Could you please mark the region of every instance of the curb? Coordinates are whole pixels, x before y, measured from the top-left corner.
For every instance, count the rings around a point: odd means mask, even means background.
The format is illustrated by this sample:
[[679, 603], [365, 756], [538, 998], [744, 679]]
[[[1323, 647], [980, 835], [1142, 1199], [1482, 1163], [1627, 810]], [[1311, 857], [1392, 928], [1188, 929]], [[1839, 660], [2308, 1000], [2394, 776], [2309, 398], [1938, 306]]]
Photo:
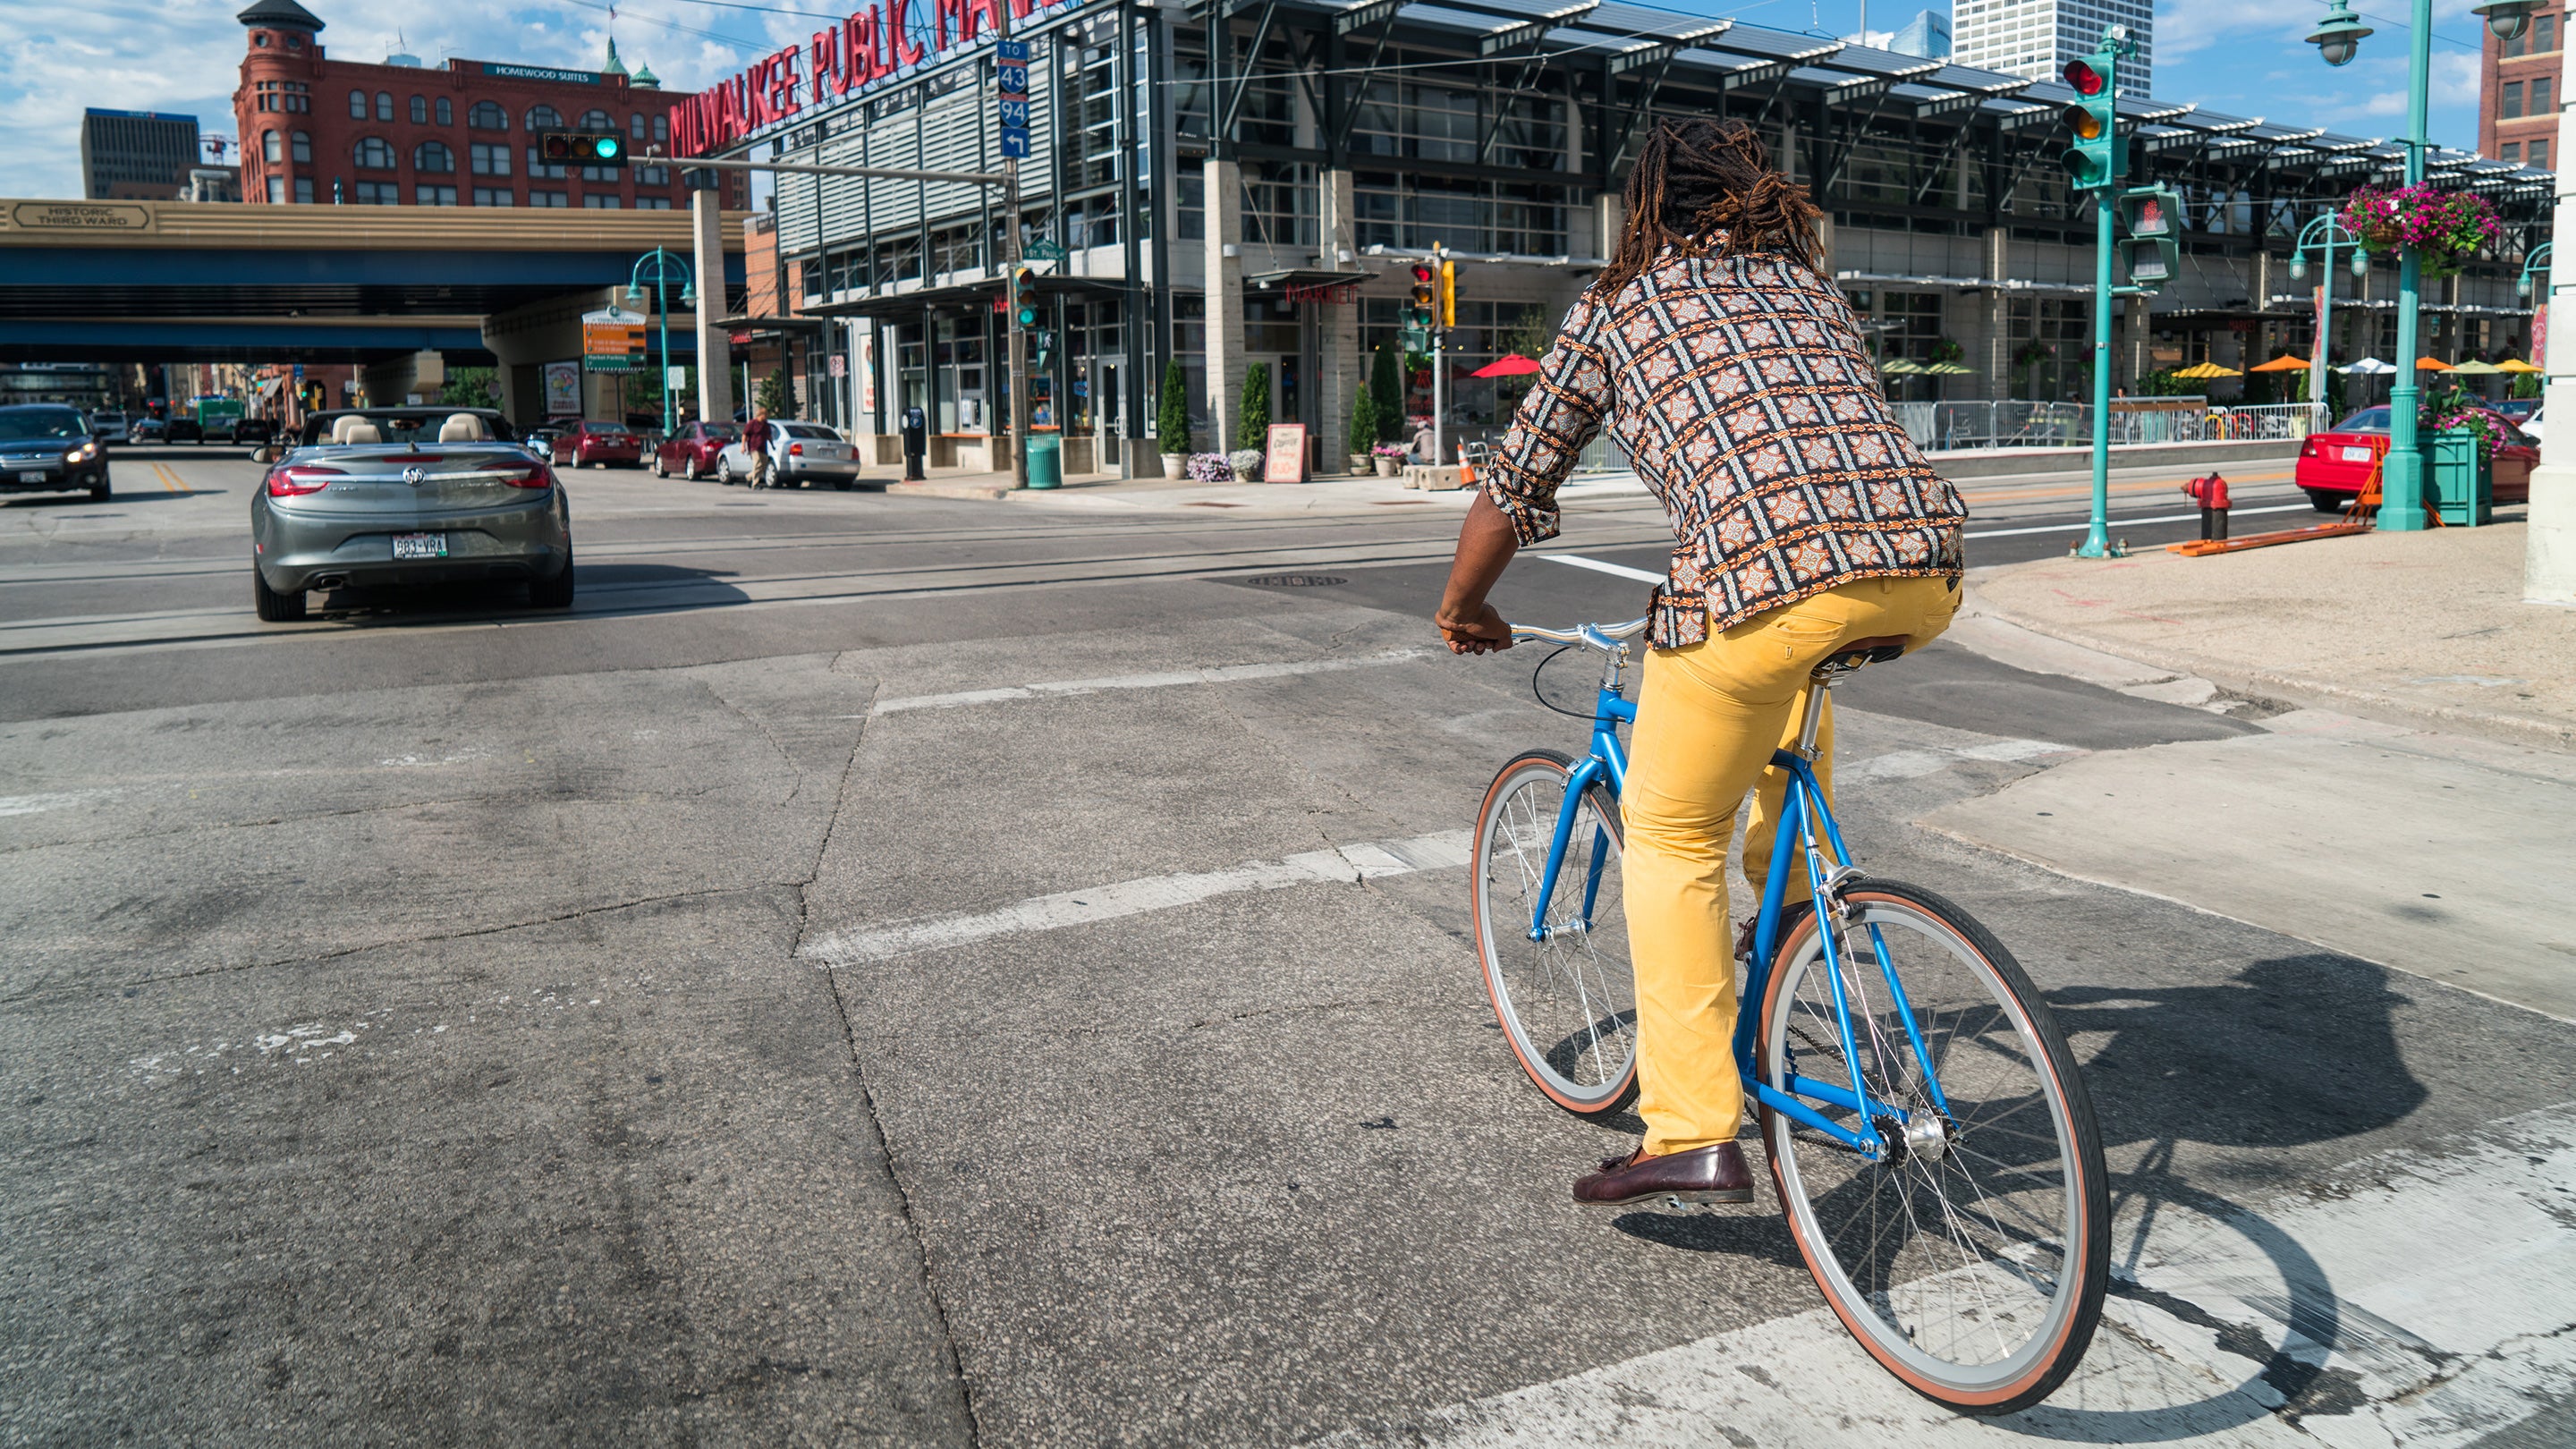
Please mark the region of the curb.
[[2066, 643], [2183, 676], [2195, 676], [2243, 694], [2275, 694], [2390, 722], [2467, 732], [2518, 745], [2535, 745], [2561, 752], [2576, 748], [2576, 726], [2531, 717], [2414, 702], [2367, 689], [2270, 670], [2248, 668], [2185, 653], [2143, 648], [2129, 643], [2108, 641], [1999, 608], [1970, 584], [1964, 602], [1981, 615]]
[[1017, 490], [1009, 486], [979, 485], [930, 481], [898, 482], [887, 483], [883, 490], [886, 495], [986, 501], [1001, 500]]

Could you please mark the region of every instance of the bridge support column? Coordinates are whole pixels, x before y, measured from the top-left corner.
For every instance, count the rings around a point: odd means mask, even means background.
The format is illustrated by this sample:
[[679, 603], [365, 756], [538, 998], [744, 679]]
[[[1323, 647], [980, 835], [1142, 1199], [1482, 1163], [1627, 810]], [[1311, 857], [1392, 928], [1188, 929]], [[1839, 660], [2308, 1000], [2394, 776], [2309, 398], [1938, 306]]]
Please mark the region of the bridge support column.
[[721, 193], [702, 188], [691, 193], [693, 249], [695, 270], [697, 363], [699, 383], [699, 418], [710, 421], [729, 420], [734, 410], [729, 336], [721, 321], [728, 309], [721, 221]]

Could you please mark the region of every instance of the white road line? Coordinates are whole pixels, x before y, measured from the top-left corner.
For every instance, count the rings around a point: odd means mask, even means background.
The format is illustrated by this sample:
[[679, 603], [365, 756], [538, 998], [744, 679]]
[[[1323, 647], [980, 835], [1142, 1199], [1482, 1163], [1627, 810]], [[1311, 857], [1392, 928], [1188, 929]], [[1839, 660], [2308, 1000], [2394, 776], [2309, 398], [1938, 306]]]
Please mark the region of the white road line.
[[1609, 575], [1642, 582], [1659, 584], [1666, 581], [1665, 575], [1620, 565], [1579, 555], [1560, 553], [1535, 555], [1547, 560]]
[[[2049, 533], [2080, 532], [2088, 526], [2085, 521], [2078, 520], [2065, 523], [2021, 528], [1967, 532], [1963, 536], [1967, 539], [2010, 537]], [[2200, 515], [2196, 512], [2148, 517], [2116, 518], [2106, 520], [2108, 526], [2148, 525], [2197, 521]], [[2240, 516], [2303, 511], [2314, 511], [2309, 503], [2232, 509], [2231, 516]]]
[[[2481, 1442], [2576, 1392], [2576, 1109], [2561, 1104], [2455, 1137], [2439, 1152], [2388, 1153], [2338, 1170], [2329, 1182], [2258, 1211], [2201, 1212], [2168, 1197], [2157, 1204], [2141, 1250], [2134, 1217], [2115, 1228], [2115, 1286], [2085, 1362], [2047, 1403], [1999, 1422], [1954, 1415], [1915, 1396], [1866, 1358], [1824, 1308], [1427, 1414], [1414, 1423], [1343, 1432], [1322, 1442], [1343, 1449], [1365, 1446], [1761, 1446], [1778, 1449], [1904, 1444], [1963, 1449], [2054, 1443], [2174, 1443], [2242, 1449], [2382, 1445], [2445, 1449]], [[1723, 1260], [1674, 1264], [1677, 1272], [1724, 1272]]]
[[1344, 671], [1431, 657], [1435, 650], [1402, 648], [1362, 657], [1221, 666], [1200, 669], [1034, 683], [933, 695], [888, 698], [877, 703], [870, 713], [875, 716], [924, 709], [942, 709], [1005, 701], [1117, 691], [1221, 683]]
[[1404, 839], [1362, 843], [1290, 856], [1281, 861], [1255, 861], [1218, 871], [1174, 874], [1107, 884], [1024, 900], [995, 910], [949, 915], [833, 933], [803, 947], [799, 954], [836, 969], [1003, 936], [1054, 930], [1188, 905], [1220, 895], [1326, 882], [1347, 883], [1466, 864], [1470, 856], [1468, 831], [1460, 830]]

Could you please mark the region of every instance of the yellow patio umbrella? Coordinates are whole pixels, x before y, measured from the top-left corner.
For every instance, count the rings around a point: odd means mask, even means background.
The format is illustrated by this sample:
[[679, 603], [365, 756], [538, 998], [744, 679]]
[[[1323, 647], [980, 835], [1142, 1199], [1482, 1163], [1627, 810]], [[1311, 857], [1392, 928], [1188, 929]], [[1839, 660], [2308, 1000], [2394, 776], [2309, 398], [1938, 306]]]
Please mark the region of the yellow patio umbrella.
[[2537, 374], [2543, 372], [2543, 368], [2519, 359], [2509, 357], [2495, 364], [2497, 371], [2507, 373]]
[[2447, 372], [2453, 370], [2451, 365], [2434, 358], [2428, 356], [2419, 358], [2416, 364], [2417, 370], [2427, 370]]
[[2177, 370], [2173, 375], [2178, 378], [2194, 380], [2211, 380], [2242, 375], [2238, 370], [2227, 368], [2211, 362], [2204, 362], [2188, 368]]
[[2311, 366], [2310, 361], [2284, 354], [2269, 361], [2253, 367], [2248, 371], [2262, 373], [2288, 371], [2307, 371]]

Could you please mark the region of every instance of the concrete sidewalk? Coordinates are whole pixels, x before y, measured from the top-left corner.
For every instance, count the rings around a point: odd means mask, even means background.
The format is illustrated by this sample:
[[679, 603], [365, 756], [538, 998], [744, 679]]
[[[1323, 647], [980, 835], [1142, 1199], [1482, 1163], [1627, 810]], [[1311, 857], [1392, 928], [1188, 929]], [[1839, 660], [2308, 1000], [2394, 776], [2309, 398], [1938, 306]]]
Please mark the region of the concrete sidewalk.
[[2526, 529], [2517, 522], [2414, 534], [2362, 534], [2199, 558], [2154, 551], [2119, 560], [2063, 559], [1971, 571], [1972, 612], [2137, 662], [2155, 671], [2204, 679], [2230, 690], [2401, 723], [2562, 750], [2576, 744], [2576, 611], [2528, 604], [2520, 599]]

